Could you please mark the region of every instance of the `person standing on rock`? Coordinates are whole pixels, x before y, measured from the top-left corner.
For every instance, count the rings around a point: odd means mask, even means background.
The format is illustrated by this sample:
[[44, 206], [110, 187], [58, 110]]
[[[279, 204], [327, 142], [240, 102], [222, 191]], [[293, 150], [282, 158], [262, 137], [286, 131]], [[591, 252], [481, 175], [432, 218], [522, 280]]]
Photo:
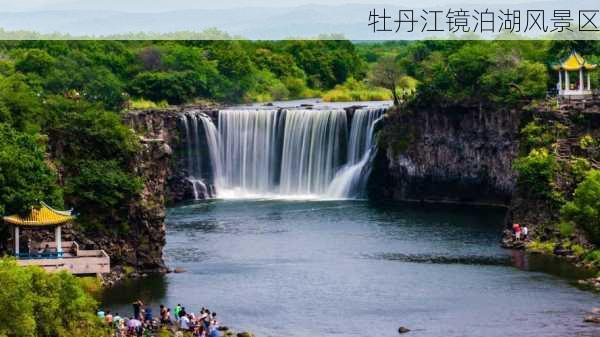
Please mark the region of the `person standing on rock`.
[[522, 227], [522, 236], [523, 240], [527, 240], [528, 238], [528, 228], [526, 224], [525, 223]]
[[521, 235], [521, 228], [519, 224], [515, 223], [514, 225], [513, 223], [513, 229], [516, 241], [520, 241]]

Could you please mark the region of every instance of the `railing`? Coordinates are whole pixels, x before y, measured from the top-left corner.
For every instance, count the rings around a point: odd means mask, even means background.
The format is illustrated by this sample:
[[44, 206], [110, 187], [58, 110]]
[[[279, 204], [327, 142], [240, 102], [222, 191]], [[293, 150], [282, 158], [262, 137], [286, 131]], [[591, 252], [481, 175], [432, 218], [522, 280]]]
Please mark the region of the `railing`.
[[15, 256], [19, 259], [54, 259], [63, 258], [64, 256], [64, 252], [58, 252], [54, 251], [56, 252], [44, 252], [38, 253], [34, 252], [30, 253], [23, 253], [15, 254]]

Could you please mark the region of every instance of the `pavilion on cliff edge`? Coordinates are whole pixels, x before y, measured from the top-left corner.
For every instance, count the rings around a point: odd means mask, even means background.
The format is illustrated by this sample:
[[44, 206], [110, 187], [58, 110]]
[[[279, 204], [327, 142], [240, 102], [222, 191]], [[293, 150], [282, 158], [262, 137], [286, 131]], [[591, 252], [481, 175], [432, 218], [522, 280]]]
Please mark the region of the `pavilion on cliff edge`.
[[[14, 215], [2, 217], [4, 222], [9, 227], [12, 239], [12, 252], [20, 265], [25, 266], [32, 265], [39, 266], [49, 271], [65, 270], [74, 274], [100, 274], [110, 272], [110, 259], [104, 250], [81, 250], [76, 241], [62, 241], [62, 227], [68, 224], [75, 219], [72, 211], [63, 211], [57, 210], [41, 201], [39, 206], [31, 208], [27, 215]], [[51, 231], [54, 230], [54, 241], [33, 242], [29, 240], [23, 243], [20, 239], [22, 231]]]
[[[575, 50], [569, 54], [568, 57], [552, 66], [558, 73], [558, 80], [557, 85], [558, 95], [563, 97], [584, 98], [593, 94], [591, 86], [590, 72], [595, 69], [598, 65], [589, 63], [579, 54]], [[571, 82], [570, 74], [574, 74], [578, 78]]]

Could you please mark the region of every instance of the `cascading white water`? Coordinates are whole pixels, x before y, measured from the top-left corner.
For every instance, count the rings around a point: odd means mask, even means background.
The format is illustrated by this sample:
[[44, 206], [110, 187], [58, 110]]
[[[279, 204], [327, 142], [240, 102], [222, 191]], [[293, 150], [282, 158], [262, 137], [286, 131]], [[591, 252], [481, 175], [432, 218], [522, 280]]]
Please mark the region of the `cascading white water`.
[[352, 122], [352, 126], [350, 134], [350, 143], [348, 149], [348, 161], [345, 167], [340, 170], [329, 186], [326, 195], [332, 198], [359, 198], [364, 197], [367, 181], [371, 171], [371, 161], [374, 154], [375, 145], [373, 141], [374, 129], [378, 121], [383, 117], [384, 109], [360, 109], [355, 112]]
[[344, 163], [343, 152], [343, 147], [347, 138], [347, 119], [345, 110], [335, 110], [331, 111], [321, 110], [288, 110], [286, 113], [281, 165], [281, 175], [279, 193], [285, 195], [322, 195], [326, 190], [335, 174]]
[[[185, 134], [187, 167], [188, 179], [191, 183], [195, 200], [202, 196], [208, 197], [216, 195], [215, 187], [219, 185], [220, 174], [221, 170], [221, 164], [219, 155], [218, 132], [210, 117], [205, 114], [198, 111], [190, 111], [180, 117]], [[203, 162], [203, 158], [208, 159]]]
[[220, 158], [223, 165], [221, 172], [221, 184], [218, 188], [230, 195], [238, 195], [265, 194], [274, 192], [278, 171], [277, 133], [278, 129], [278, 110], [224, 110], [219, 112]]
[[[369, 164], [373, 146], [373, 129], [376, 121], [383, 113], [383, 109], [359, 109], [354, 112], [348, 133], [347, 111], [340, 109], [327, 110], [294, 109], [281, 110], [269, 109], [245, 110], [226, 109], [218, 113], [218, 130], [207, 115], [199, 113], [189, 113], [182, 119], [187, 145], [187, 157], [190, 179], [209, 183], [216, 188], [218, 197], [229, 198], [247, 197], [332, 198], [353, 198], [362, 196], [370, 168]], [[205, 153], [208, 162], [201, 162], [201, 153]]]

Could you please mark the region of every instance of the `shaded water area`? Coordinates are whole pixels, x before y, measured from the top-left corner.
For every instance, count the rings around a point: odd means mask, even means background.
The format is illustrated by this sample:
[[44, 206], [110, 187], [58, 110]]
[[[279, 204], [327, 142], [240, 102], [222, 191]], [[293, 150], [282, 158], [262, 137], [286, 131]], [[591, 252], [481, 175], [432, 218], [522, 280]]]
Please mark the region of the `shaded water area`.
[[577, 289], [573, 284], [578, 272], [562, 264], [501, 249], [498, 244], [505, 211], [501, 209], [432, 205], [401, 204], [378, 206], [362, 201], [211, 200], [178, 206], [169, 210], [167, 218], [167, 242], [165, 257], [170, 267], [184, 267], [187, 272], [126, 283], [111, 289], [104, 297], [105, 306], [113, 311], [130, 312], [130, 303], [138, 296], [157, 307], [161, 302], [171, 307], [179, 303], [196, 312], [204, 305], [218, 312], [223, 323], [238, 330], [249, 330], [261, 337], [350, 336], [396, 336], [400, 324], [411, 328], [410, 336], [599, 336], [599, 327], [581, 322], [584, 313], [600, 303], [600, 296]]

